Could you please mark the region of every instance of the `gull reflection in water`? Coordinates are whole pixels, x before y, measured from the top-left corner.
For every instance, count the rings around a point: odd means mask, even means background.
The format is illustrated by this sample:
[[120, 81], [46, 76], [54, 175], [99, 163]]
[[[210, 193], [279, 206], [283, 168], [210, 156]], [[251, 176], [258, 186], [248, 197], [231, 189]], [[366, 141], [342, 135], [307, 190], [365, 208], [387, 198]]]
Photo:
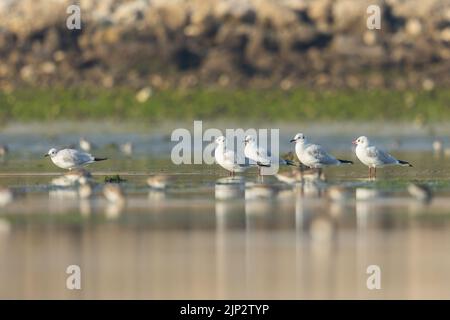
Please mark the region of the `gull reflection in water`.
[[229, 295], [233, 288], [230, 284], [235, 283], [238, 277], [237, 283], [245, 283], [245, 273], [246, 259], [245, 257], [246, 251], [239, 250], [235, 250], [236, 247], [235, 238], [229, 234], [245, 229], [245, 180], [241, 177], [230, 177], [216, 180], [215, 191], [216, 241], [216, 275], [217, 298], [223, 298]]
[[[63, 212], [74, 208], [78, 206], [78, 198], [89, 198], [92, 194], [92, 175], [87, 171], [83, 169], [78, 170], [73, 170], [65, 173], [51, 180], [51, 184], [49, 194], [49, 201], [50, 199], [49, 208], [51, 212]], [[85, 213], [85, 208], [80, 206], [80, 211]]]
[[245, 178], [238, 176], [232, 177], [222, 178], [217, 180], [215, 186], [215, 196], [216, 200], [221, 200], [234, 199], [243, 198], [245, 194]]
[[381, 205], [381, 201], [385, 198], [385, 194], [380, 191], [381, 190], [366, 188], [356, 188], [356, 225], [358, 230], [364, 230], [368, 228], [369, 223], [369, 219], [371, 216], [380, 219], [385, 215], [386, 211]]
[[342, 216], [349, 212], [353, 211], [354, 199], [354, 193], [353, 189], [343, 186], [336, 185], [328, 187], [326, 191], [329, 202], [328, 212], [333, 218], [338, 219]]
[[328, 214], [317, 214], [312, 217], [309, 226], [309, 232], [311, 239], [313, 243], [324, 244], [331, 244], [335, 237], [337, 229], [336, 222], [333, 217]]
[[315, 181], [310, 181], [306, 180], [300, 184], [297, 184], [295, 187], [297, 192], [301, 197], [310, 198], [318, 198], [322, 197], [323, 193], [324, 193], [325, 185], [322, 181], [317, 180]]
[[62, 200], [61, 202], [65, 202], [63, 200], [72, 199], [78, 199], [78, 191], [74, 189], [68, 188], [57, 188], [59, 189], [50, 190], [49, 192], [49, 196], [51, 200]]
[[247, 218], [247, 230], [249, 227], [249, 218], [253, 215], [260, 216], [269, 215], [275, 212], [275, 208], [276, 204], [277, 196], [280, 190], [278, 186], [272, 184], [260, 183], [248, 182], [245, 186], [245, 210]]
[[48, 206], [49, 213], [64, 213], [76, 209], [78, 206], [78, 190], [71, 188], [64, 188], [58, 187], [57, 189], [49, 191], [49, 208]]
[[[295, 271], [293, 275], [296, 283], [301, 284], [296, 286], [296, 292], [298, 296], [311, 295], [310, 288], [320, 288], [324, 290], [329, 290], [331, 283], [333, 283], [336, 272], [336, 266], [334, 257], [338, 243], [336, 240], [338, 233], [338, 224], [335, 214], [331, 215], [328, 208], [337, 205], [324, 199], [317, 199], [322, 196], [322, 192], [317, 190], [322, 186], [312, 185], [316, 187], [313, 193], [309, 192], [305, 193], [301, 188], [296, 188], [295, 207], [295, 228], [296, 232], [295, 253]], [[342, 210], [342, 206], [339, 203], [340, 208], [335, 210]]]
[[245, 180], [241, 177], [230, 177], [228, 178], [222, 178], [217, 180], [215, 186], [215, 197], [216, 201], [215, 203], [216, 225], [218, 230], [225, 230], [232, 227], [245, 228], [245, 204], [244, 200], [245, 192]]
[[[335, 204], [324, 201], [317, 202], [305, 201], [305, 193], [301, 190], [297, 190], [295, 202], [295, 227], [298, 234], [301, 235], [307, 232], [312, 242], [322, 244], [331, 242], [336, 234], [337, 225], [335, 219], [335, 217], [340, 215], [340, 211], [344, 208], [339, 204]], [[313, 193], [313, 198], [317, 197], [321, 197], [322, 193], [323, 192]], [[339, 211], [338, 213], [329, 210], [334, 207], [334, 211]]]
[[92, 181], [92, 176], [90, 172], [86, 170], [82, 169], [75, 169], [77, 170], [72, 170], [65, 173], [51, 180], [51, 184], [56, 187], [66, 187], [75, 186], [81, 182], [80, 179], [86, 181]]

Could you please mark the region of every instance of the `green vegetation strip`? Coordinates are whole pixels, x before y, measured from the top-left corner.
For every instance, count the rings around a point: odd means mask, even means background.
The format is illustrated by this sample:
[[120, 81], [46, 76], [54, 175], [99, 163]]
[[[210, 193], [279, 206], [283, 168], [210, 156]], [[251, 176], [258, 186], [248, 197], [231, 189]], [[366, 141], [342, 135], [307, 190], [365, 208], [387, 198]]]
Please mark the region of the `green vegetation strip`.
[[103, 89], [79, 87], [77, 88], [58, 88], [46, 89], [38, 88], [18, 89], [12, 92], [0, 92], [0, 121], [28, 121], [62, 119], [124, 119], [148, 121], [202, 119], [242, 119], [249, 118], [259, 120], [379, 120], [402, 120], [422, 122], [450, 120], [450, 90], [440, 89], [429, 91], [358, 90], [352, 91], [347, 90], [343, 91], [296, 89], [285, 91], [278, 89], [236, 89], [204, 89], [155, 91], [144, 103], [136, 100], [136, 91], [128, 88]]

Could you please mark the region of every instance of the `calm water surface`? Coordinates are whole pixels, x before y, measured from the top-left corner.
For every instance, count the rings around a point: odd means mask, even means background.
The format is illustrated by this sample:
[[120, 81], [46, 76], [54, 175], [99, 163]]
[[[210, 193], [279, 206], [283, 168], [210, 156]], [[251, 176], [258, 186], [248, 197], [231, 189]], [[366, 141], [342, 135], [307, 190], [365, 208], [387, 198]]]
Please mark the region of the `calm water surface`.
[[[326, 170], [327, 181], [291, 187], [281, 184], [271, 177], [264, 178], [265, 188], [257, 189], [251, 184], [258, 182], [254, 171], [245, 175], [241, 184], [224, 184], [219, 180], [228, 174], [216, 166], [175, 166], [170, 161], [170, 134], [116, 133], [92, 134], [87, 136], [99, 144], [96, 154], [112, 159], [89, 167], [98, 185], [92, 200], [79, 200], [74, 188], [56, 188], [51, 182], [63, 172], [41, 157], [51, 145], [76, 143], [80, 132], [57, 135], [31, 134], [15, 130], [6, 130], [0, 140], [10, 144], [11, 152], [1, 162], [0, 185], [23, 191], [25, 195], [0, 208], [0, 298], [44, 298], [195, 299], [272, 298], [276, 299], [357, 298], [450, 298], [450, 158], [432, 153], [430, 145], [433, 138], [424, 134], [401, 138], [394, 154], [413, 163], [415, 168], [392, 168], [379, 171], [378, 181], [367, 181], [367, 169], [355, 161], [355, 166]], [[100, 193], [105, 177], [117, 173], [127, 181], [122, 184], [128, 198], [124, 205], [109, 204]], [[412, 179], [428, 184], [434, 191], [435, 196], [431, 204], [424, 204], [408, 195], [405, 188]], [[150, 191], [145, 182], [148, 175], [163, 172], [174, 176], [174, 183], [164, 192]], [[354, 160], [346, 135], [340, 137], [330, 134], [337, 142], [326, 145], [327, 136], [320, 136], [318, 140], [339, 156]], [[66, 290], [66, 267], [75, 264], [82, 268], [82, 290]], [[368, 290], [366, 269], [370, 264], [381, 267], [381, 290]], [[327, 196], [327, 188], [333, 185], [347, 186], [352, 193], [345, 201], [332, 201]], [[384, 195], [368, 201], [355, 200], [354, 189], [362, 187], [379, 189]], [[120, 154], [112, 143], [134, 141], [137, 150], [132, 158]], [[381, 134], [379, 140], [388, 150], [391, 146]], [[281, 150], [290, 150], [287, 142]]]

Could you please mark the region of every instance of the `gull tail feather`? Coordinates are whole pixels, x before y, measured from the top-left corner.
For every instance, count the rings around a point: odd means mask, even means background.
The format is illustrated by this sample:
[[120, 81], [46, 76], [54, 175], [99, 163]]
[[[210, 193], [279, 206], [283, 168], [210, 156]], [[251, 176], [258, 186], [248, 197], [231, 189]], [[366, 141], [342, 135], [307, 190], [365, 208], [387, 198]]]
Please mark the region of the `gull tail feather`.
[[295, 166], [297, 166], [294, 161], [285, 159], [283, 159], [286, 165], [293, 166], [297, 167]]
[[259, 162], [257, 162], [257, 165], [263, 167], [270, 167], [270, 164]]
[[398, 160], [398, 163], [403, 166], [406, 166], [413, 167], [409, 162], [401, 160]]
[[101, 158], [95, 157], [94, 160], [96, 162], [101, 161], [108, 160], [108, 158]]
[[338, 159], [339, 162], [340, 160], [340, 163], [345, 164], [353, 164], [353, 161], [347, 160]]

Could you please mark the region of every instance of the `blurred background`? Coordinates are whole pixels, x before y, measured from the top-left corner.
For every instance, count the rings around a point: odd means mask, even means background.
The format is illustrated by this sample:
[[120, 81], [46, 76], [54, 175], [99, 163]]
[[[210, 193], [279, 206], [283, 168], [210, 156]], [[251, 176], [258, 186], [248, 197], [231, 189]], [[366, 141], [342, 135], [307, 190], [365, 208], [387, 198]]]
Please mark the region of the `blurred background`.
[[[169, 0], [0, 0], [0, 298], [228, 299], [449, 298], [450, 181], [450, 0]], [[288, 143], [294, 134], [301, 131], [335, 155], [356, 162], [352, 167], [326, 169], [326, 178], [289, 185], [267, 176], [262, 184], [253, 171], [236, 180], [222, 179], [229, 174], [217, 165], [174, 165], [170, 160], [172, 130], [182, 127], [193, 130], [193, 120], [203, 120], [203, 128], [280, 128], [280, 152], [292, 156], [293, 146]], [[367, 180], [367, 169], [356, 158], [350, 142], [359, 135], [368, 135], [377, 145], [414, 164], [414, 168], [389, 168], [378, 171], [378, 180]], [[92, 174], [82, 173], [89, 186], [54, 166], [43, 154], [55, 146], [78, 147], [109, 160], [88, 167]], [[66, 267], [79, 264], [82, 272], [82, 290], [66, 289]], [[369, 290], [366, 285], [368, 265], [381, 267], [381, 290]], [[81, 29], [68, 30], [67, 21], [74, 12], [66, 12], [70, 5], [80, 6]], [[381, 29], [368, 30], [367, 21], [374, 13], [366, 12], [370, 5], [379, 5]], [[120, 201], [110, 201], [104, 187], [111, 182], [120, 186]], [[167, 187], [155, 190], [154, 174], [167, 177]]]
[[[90, 118], [133, 119], [152, 121], [186, 118], [239, 118], [243, 116], [255, 119], [312, 120], [377, 119], [426, 121], [448, 119], [450, 51], [450, 4], [445, 0], [388, 0], [384, 1], [348, 0], [166, 0], [88, 0], [82, 1], [46, 0], [1, 0], [0, 5], [0, 117], [3, 121], [18, 119]], [[66, 20], [73, 12], [66, 13], [68, 6], [77, 3], [81, 10], [81, 29], [67, 30]], [[369, 5], [379, 5], [381, 29], [369, 30], [367, 25]]]

